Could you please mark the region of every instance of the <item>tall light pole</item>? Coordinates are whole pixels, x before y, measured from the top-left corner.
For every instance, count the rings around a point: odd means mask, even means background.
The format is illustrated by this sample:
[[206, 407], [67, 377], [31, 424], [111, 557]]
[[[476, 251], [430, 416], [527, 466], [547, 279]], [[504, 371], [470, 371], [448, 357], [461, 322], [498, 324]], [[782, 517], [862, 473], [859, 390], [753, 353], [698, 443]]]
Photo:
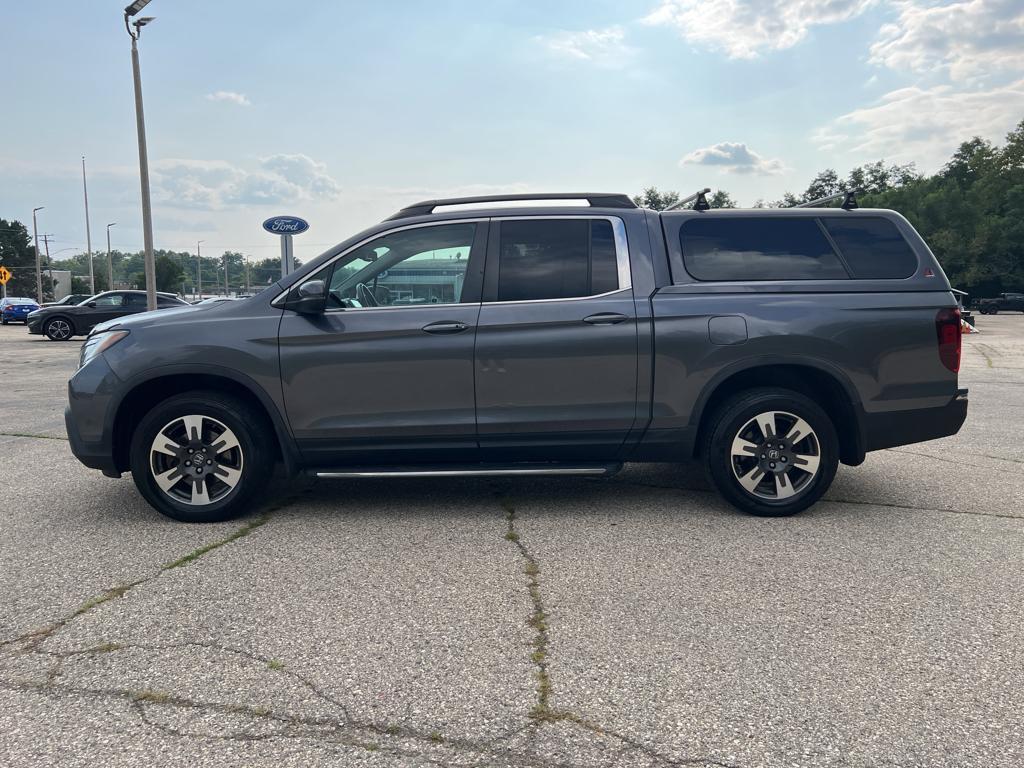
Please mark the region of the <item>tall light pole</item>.
[[200, 246], [203, 241], [199, 240], [197, 243], [197, 273], [196, 286], [197, 294], [196, 299], [202, 300], [201, 264], [201, 255]]
[[37, 211], [44, 209], [46, 207], [38, 207], [33, 209], [32, 213], [33, 221], [33, 230], [35, 245], [36, 268], [37, 300], [39, 304], [43, 304], [43, 298], [41, 274], [41, 260], [39, 248], [39, 241], [37, 227], [36, 215]]
[[118, 223], [110, 223], [106, 225], [107, 247], [108, 287], [107, 285], [107, 290], [114, 290], [113, 283], [112, 260], [111, 252], [110, 227], [114, 226]]
[[225, 296], [228, 296], [229, 292], [228, 277], [228, 262], [227, 251], [225, 251], [223, 258], [224, 273], [225, 279], [224, 285], [225, 287]]
[[87, 245], [87, 251], [89, 270], [90, 293], [95, 296], [95, 283], [93, 259], [91, 249], [91, 239], [86, 178], [86, 170], [85, 157], [82, 155], [82, 167], [83, 189], [86, 223]]
[[124, 19], [126, 28], [132, 40], [131, 51], [134, 85], [139, 156], [145, 258], [144, 259], [147, 297], [147, 309], [153, 310], [157, 309], [151, 206], [149, 174], [139, 59], [137, 43], [142, 27], [153, 21], [154, 17], [143, 17], [131, 23], [130, 18], [136, 16], [151, 0], [136, 0], [124, 9]]

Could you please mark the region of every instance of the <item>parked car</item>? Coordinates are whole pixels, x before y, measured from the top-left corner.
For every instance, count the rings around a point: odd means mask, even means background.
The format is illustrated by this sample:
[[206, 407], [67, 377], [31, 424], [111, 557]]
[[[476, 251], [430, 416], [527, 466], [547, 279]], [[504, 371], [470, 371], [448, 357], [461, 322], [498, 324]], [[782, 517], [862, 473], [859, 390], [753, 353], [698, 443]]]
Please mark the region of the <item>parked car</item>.
[[114, 477], [130, 470], [141, 494], [160, 512], [182, 521], [220, 521], [258, 506], [273, 465], [328, 478], [488, 475], [609, 475], [626, 462], [702, 461], [721, 495], [745, 512], [769, 516], [793, 515], [822, 497], [841, 462], [856, 466], [871, 451], [955, 434], [967, 416], [967, 391], [957, 386], [962, 337], [957, 302], [935, 257], [905, 218], [890, 210], [790, 209], [654, 211], [637, 208], [627, 196], [585, 194], [486, 198], [420, 202], [333, 248], [251, 299], [122, 319], [97, 326], [81, 349], [81, 366], [70, 382], [66, 424], [72, 452], [86, 465]]
[[999, 298], [980, 299], [978, 303], [978, 308], [981, 314], [990, 315], [998, 314], [1001, 311], [1017, 311], [1024, 312], [1024, 294], [1020, 293], [1001, 293]]
[[40, 307], [63, 306], [70, 306], [77, 305], [91, 298], [92, 294], [70, 294], [57, 301], [49, 302], [44, 302]]
[[20, 322], [27, 323], [27, 317], [30, 312], [39, 309], [39, 305], [31, 298], [7, 297], [0, 300], [0, 323], [6, 325], [11, 322]]
[[[54, 341], [66, 341], [77, 335], [87, 335], [97, 324], [129, 315], [145, 312], [147, 308], [146, 292], [137, 290], [119, 290], [99, 293], [80, 305], [64, 305], [39, 308], [28, 315], [28, 328], [30, 333], [41, 334]], [[189, 305], [171, 293], [158, 293], [158, 309]]]

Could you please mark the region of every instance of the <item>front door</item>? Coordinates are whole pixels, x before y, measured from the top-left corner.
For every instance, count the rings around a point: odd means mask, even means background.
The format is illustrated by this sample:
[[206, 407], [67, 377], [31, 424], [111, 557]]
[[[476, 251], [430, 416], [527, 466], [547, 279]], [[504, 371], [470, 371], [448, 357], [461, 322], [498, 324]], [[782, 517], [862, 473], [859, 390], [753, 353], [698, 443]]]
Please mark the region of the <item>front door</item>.
[[311, 277], [328, 282], [328, 309], [321, 315], [303, 315], [285, 309], [280, 328], [279, 343], [283, 392], [289, 423], [306, 461], [316, 467], [355, 465], [367, 467], [410, 463], [477, 460], [473, 375], [473, 343], [479, 312], [487, 222], [465, 221], [400, 228], [352, 248]]
[[616, 217], [492, 218], [482, 307], [478, 324], [475, 356], [478, 435], [483, 459], [498, 461], [609, 461], [615, 459], [636, 418], [638, 346], [636, 320], [624, 224]]

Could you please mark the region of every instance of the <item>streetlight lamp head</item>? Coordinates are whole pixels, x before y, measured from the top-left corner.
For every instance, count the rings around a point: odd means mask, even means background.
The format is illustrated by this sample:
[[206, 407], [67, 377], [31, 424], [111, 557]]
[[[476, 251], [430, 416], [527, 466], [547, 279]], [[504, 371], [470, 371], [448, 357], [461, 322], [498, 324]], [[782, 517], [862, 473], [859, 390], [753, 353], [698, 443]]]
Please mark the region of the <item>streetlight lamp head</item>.
[[124, 13], [128, 16], [136, 16], [151, 0], [135, 0], [124, 8]]
[[140, 28], [154, 21], [156, 17], [143, 17], [132, 23], [135, 27]]

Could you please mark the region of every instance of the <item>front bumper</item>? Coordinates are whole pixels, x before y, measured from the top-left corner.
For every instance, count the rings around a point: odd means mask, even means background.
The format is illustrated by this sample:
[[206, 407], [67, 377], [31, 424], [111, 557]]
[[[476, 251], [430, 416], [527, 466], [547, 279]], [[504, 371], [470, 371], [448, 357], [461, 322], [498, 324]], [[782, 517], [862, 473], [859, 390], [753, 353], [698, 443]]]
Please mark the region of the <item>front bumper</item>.
[[116, 477], [120, 475], [117, 469], [112, 436], [113, 432], [114, 393], [118, 391], [120, 382], [101, 354], [75, 374], [68, 383], [69, 404], [65, 410], [65, 425], [72, 453], [87, 467], [101, 470], [105, 475]]
[[902, 411], [877, 413], [864, 416], [864, 434], [866, 451], [878, 450], [951, 436], [957, 433], [966, 420], [968, 405], [968, 389], [960, 389], [955, 397], [946, 405], [936, 408], [926, 408]]
[[28, 318], [26, 321], [28, 328], [30, 334], [42, 334], [43, 318]]

